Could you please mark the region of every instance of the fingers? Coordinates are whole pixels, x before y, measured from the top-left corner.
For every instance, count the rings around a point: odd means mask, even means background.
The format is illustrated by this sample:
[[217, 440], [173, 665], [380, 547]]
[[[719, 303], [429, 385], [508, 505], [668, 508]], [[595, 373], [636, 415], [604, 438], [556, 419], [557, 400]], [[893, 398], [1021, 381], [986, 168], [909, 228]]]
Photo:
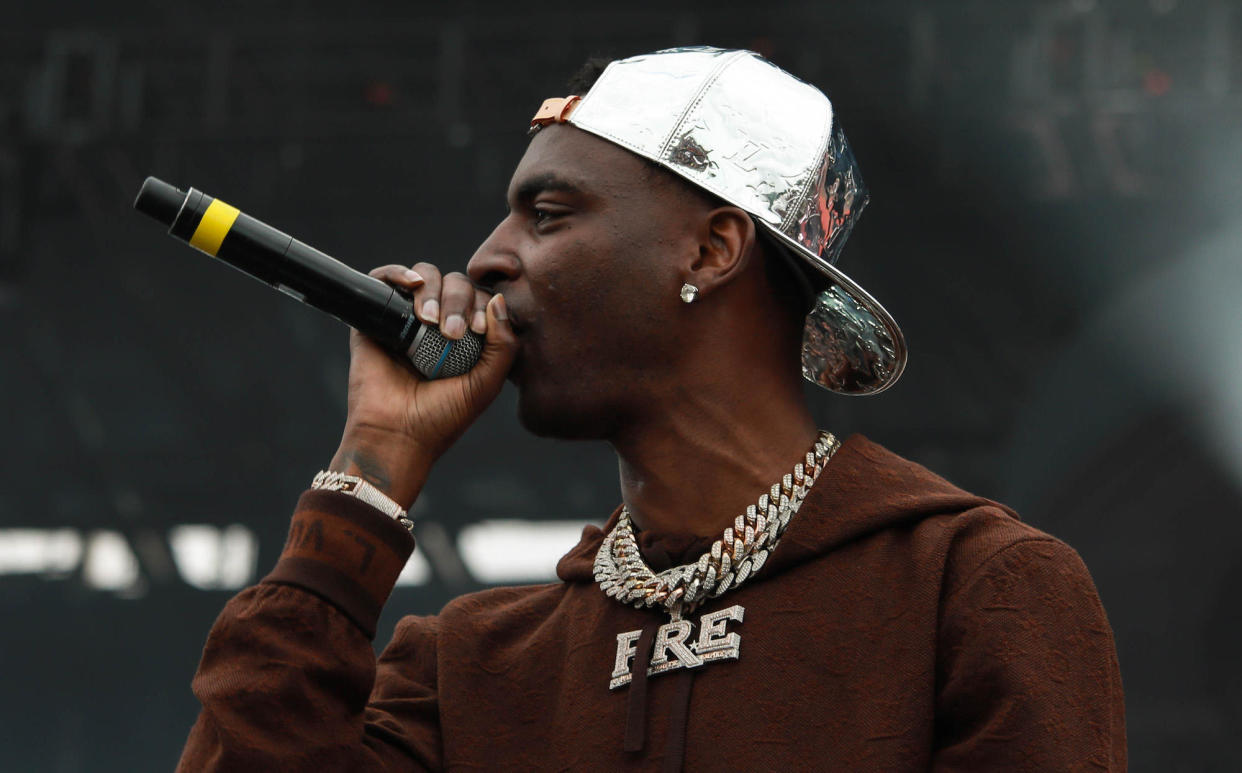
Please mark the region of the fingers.
[[426, 323], [439, 326], [441, 320], [440, 303], [442, 276], [438, 268], [430, 263], [420, 262], [411, 267], [413, 271], [419, 274], [423, 279], [423, 284], [414, 292], [414, 310], [419, 319]]
[[507, 306], [503, 295], [496, 295], [486, 305], [487, 327], [484, 349], [481, 355], [479, 365], [489, 371], [495, 371], [501, 381], [506, 377], [518, 352], [518, 340], [509, 320]]
[[474, 311], [471, 316], [470, 329], [474, 332], [481, 335], [486, 333], [487, 329], [487, 317], [486, 308], [492, 296], [488, 293], [482, 290], [476, 288], [474, 300]]
[[468, 318], [472, 315], [476, 289], [466, 275], [456, 272], [443, 276], [440, 298], [440, 329], [444, 336], [450, 339], [460, 339], [466, 332]]
[[411, 291], [424, 284], [424, 276], [405, 266], [392, 264], [375, 268], [369, 272], [370, 276], [402, 288]]
[[507, 308], [503, 295], [496, 295], [485, 305], [486, 335], [484, 348], [477, 365], [465, 374], [477, 399], [488, 403], [498, 394], [512, 366], [518, 350], [518, 340], [509, 320]]
[[397, 265], [387, 265], [371, 270], [370, 275], [411, 292], [415, 315], [425, 323], [436, 325], [448, 339], [461, 339], [469, 328], [479, 334], [484, 334], [487, 324], [484, 309], [490, 297], [488, 293], [476, 288], [466, 275], [458, 272], [443, 274], [432, 263], [420, 262], [409, 268]]
[[485, 307], [487, 319], [487, 330], [485, 350], [483, 356], [487, 356], [489, 350], [506, 350], [511, 355], [516, 353], [517, 343], [517, 337], [509, 321], [507, 305], [504, 296], [500, 294], [492, 297]]

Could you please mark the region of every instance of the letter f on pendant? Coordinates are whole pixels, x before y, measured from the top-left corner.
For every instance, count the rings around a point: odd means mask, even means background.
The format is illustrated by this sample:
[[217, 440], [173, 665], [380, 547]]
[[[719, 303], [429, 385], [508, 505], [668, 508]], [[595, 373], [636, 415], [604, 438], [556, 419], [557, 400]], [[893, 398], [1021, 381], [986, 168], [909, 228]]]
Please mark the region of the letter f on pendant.
[[641, 629], [617, 634], [617, 646], [616, 657], [612, 680], [630, 676], [631, 668], [630, 664], [637, 653], [636, 643], [641, 635]]

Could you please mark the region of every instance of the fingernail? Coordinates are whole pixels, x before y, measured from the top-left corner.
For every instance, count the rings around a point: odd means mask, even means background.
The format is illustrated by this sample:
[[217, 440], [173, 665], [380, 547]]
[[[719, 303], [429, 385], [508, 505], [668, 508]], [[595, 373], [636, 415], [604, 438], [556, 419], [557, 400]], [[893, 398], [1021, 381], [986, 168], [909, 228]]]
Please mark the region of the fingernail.
[[458, 314], [450, 314], [447, 318], [441, 330], [445, 337], [456, 339], [461, 337], [465, 331], [465, 321], [462, 315]]
[[403, 273], [403, 278], [409, 282], [420, 282], [424, 281], [421, 275], [411, 269], [406, 269]]
[[486, 315], [485, 311], [480, 309], [475, 311], [472, 317], [471, 328], [475, 333], [482, 334], [486, 333]]
[[501, 321], [508, 321], [507, 308], [503, 295], [497, 294], [494, 299], [496, 304], [494, 312], [497, 319]]
[[439, 306], [438, 301], [431, 299], [425, 302], [422, 308], [422, 316], [424, 321], [435, 324], [439, 322]]

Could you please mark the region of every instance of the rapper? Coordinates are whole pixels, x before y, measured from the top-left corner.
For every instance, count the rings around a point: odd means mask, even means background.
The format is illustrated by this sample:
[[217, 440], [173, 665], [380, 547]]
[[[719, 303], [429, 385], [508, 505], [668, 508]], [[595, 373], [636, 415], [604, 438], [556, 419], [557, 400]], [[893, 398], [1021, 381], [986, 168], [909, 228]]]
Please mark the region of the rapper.
[[[453, 341], [483, 340], [479, 363], [463, 375], [427, 381], [357, 331], [352, 334], [347, 416], [340, 445], [294, 507], [288, 542], [270, 575], [229, 601], [210, 633], [192, 687], [203, 708], [183, 751], [182, 770], [1124, 770], [1126, 757], [1122, 688], [1112, 633], [1087, 569], [1071, 547], [1024, 523], [1006, 506], [972, 494], [857, 434], [842, 440], [814, 423], [801, 380], [842, 395], [877, 394], [899, 379], [907, 358], [902, 332], [887, 311], [836, 264], [869, 195], [837, 115], [823, 93], [748, 51], [685, 47], [587, 67], [570, 86], [573, 96], [544, 100], [507, 191], [508, 213], [479, 245], [463, 276], [427, 263], [383, 266], [371, 274], [410, 294], [420, 317]], [[518, 389], [519, 423], [536, 435], [608, 442], [618, 458], [620, 505], [558, 562], [556, 583], [494, 589], [454, 599], [436, 616], [404, 616], [378, 660], [371, 645], [379, 614], [415, 544], [418, 526], [406, 516], [437, 461], [495, 398], [507, 379]]]

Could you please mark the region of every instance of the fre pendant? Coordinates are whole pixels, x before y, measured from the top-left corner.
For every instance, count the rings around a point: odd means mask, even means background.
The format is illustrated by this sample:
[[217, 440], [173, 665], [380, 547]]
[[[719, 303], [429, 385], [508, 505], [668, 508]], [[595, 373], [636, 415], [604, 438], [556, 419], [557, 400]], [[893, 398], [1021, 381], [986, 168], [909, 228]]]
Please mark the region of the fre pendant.
[[[689, 620], [676, 619], [661, 626], [657, 631], [647, 673], [652, 676], [683, 668], [696, 668], [713, 661], [738, 659], [740, 654], [740, 634], [725, 630], [730, 621], [743, 622], [744, 608], [738, 604], [728, 608], [700, 616], [698, 636], [693, 638], [693, 625]], [[618, 634], [616, 656], [609, 689], [616, 689], [630, 683], [632, 679], [631, 665], [637, 653], [637, 642], [641, 634], [641, 629]]]

